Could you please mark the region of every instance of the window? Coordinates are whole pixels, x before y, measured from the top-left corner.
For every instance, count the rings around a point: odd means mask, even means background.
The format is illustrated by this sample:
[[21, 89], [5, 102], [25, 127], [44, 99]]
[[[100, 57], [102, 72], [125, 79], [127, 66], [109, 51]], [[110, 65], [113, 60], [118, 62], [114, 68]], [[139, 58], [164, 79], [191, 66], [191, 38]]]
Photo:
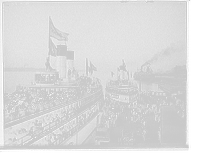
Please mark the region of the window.
[[119, 98], [119, 96], [117, 95], [112, 95], [113, 98]]
[[37, 80], [40, 81], [41, 79], [41, 74], [37, 74]]
[[52, 75], [50, 75], [50, 82], [51, 80], [53, 83], [54, 78], [53, 80], [54, 76]]
[[45, 77], [44, 74], [42, 74], [41, 79], [41, 81], [45, 81]]
[[46, 74], [46, 81], [49, 81], [49, 74]]

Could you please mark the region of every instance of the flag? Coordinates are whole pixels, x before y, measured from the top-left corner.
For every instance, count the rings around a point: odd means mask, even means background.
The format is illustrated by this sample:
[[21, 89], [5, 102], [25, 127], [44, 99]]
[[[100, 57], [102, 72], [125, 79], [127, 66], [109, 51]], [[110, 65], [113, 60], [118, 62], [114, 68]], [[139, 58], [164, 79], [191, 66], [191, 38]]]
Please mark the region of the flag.
[[93, 72], [90, 66], [88, 66], [88, 73], [90, 74], [94, 73]]
[[88, 59], [86, 57], [86, 76], [88, 76], [89, 69], [88, 64]]
[[122, 61], [124, 66], [126, 66], [124, 60], [124, 58]]
[[119, 69], [120, 72], [120, 70], [124, 71], [128, 71], [126, 69], [126, 65], [124, 61], [124, 60], [121, 61], [123, 62], [122, 65], [120, 65], [118, 69]]
[[97, 69], [91, 62], [90, 60], [90, 67], [93, 71], [97, 71]]
[[50, 37], [49, 39], [49, 55], [53, 56], [57, 56], [57, 49], [53, 42], [52, 41]]
[[97, 71], [97, 69], [91, 62], [90, 60], [90, 62], [89, 73], [92, 74], [93, 74], [93, 71]]
[[124, 59], [123, 62], [123, 66], [122, 64], [124, 71], [126, 71], [126, 66], [124, 62]]
[[57, 29], [54, 25], [50, 17], [49, 18], [49, 36], [61, 41], [65, 40], [66, 42], [68, 39], [68, 35], [70, 34], [66, 33], [65, 33]]

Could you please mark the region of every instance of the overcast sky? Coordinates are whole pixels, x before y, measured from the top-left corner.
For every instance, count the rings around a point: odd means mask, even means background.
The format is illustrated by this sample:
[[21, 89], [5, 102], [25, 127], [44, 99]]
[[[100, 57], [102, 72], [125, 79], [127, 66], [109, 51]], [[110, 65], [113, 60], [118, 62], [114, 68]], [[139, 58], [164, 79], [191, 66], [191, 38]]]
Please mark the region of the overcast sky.
[[[25, 65], [29, 67], [44, 67], [45, 59], [48, 54], [49, 17], [50, 15], [55, 27], [64, 32], [69, 33], [69, 39], [67, 43], [69, 50], [75, 50], [75, 66], [79, 69], [84, 69], [86, 57], [93, 62], [99, 71], [104, 72], [116, 71], [117, 66], [121, 64], [123, 58], [129, 70], [134, 70], [160, 52], [172, 46], [178, 46], [181, 50], [177, 52], [183, 63], [186, 59], [186, 55], [182, 56], [185, 51], [181, 49], [186, 47], [186, 2], [136, 2], [121, 3], [119, 2], [88, 2], [42, 3], [32, 3], [8, 2], [3, 4], [3, 50], [5, 67], [21, 67]], [[55, 58], [52, 57], [51, 62], [53, 67], [55, 63]], [[55, 44], [61, 44], [62, 42], [53, 40]], [[178, 57], [175, 59], [171, 58], [171, 60], [179, 61]]]

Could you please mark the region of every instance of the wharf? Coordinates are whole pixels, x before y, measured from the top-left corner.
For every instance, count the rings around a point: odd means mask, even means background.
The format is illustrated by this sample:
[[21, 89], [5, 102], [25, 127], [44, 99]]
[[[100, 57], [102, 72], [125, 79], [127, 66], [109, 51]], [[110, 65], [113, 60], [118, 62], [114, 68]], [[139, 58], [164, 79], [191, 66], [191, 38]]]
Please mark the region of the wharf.
[[185, 118], [181, 118], [175, 111], [175, 106], [163, 106], [162, 109], [162, 144], [165, 145], [182, 145], [183, 147], [187, 147], [186, 143], [187, 137], [186, 139], [187, 135], [186, 133], [187, 127], [187, 123]]
[[[94, 148], [127, 148], [148, 147], [159, 147], [158, 135], [158, 131], [159, 125], [155, 120], [154, 122], [154, 117], [153, 113], [151, 114], [146, 115], [146, 124], [147, 130], [146, 139], [144, 142], [142, 135], [138, 136], [137, 133], [136, 127], [138, 126], [139, 122], [138, 120], [136, 123], [131, 124], [130, 115], [130, 110], [125, 108], [124, 113], [119, 112], [121, 113], [120, 114], [116, 121], [116, 127], [111, 127], [110, 130], [110, 139], [109, 143], [105, 143], [104, 145], [96, 146], [94, 146], [95, 140], [95, 131], [91, 134], [89, 138], [84, 142], [81, 147]], [[119, 141], [120, 136], [121, 138], [122, 130], [124, 130], [133, 131], [134, 145], [133, 143], [125, 144], [120, 144]], [[125, 113], [128, 117], [126, 122], [125, 118]], [[115, 111], [119, 111], [119, 108], [115, 108]]]
[[[186, 128], [186, 124], [181, 117], [179, 117], [177, 113], [173, 110], [175, 110], [175, 106], [163, 106], [163, 111], [162, 132], [162, 140], [161, 145], [159, 144], [158, 135], [158, 130], [160, 125], [158, 122], [154, 121], [154, 115], [153, 113], [149, 114], [147, 114], [145, 118], [146, 120], [146, 124], [147, 130], [146, 139], [144, 142], [142, 135], [138, 136], [137, 133], [136, 128], [139, 123], [139, 121], [135, 123], [131, 124], [130, 117], [130, 110], [125, 108], [124, 113], [119, 112], [121, 113], [120, 114], [116, 121], [116, 127], [111, 127], [110, 130], [110, 142], [99, 146], [95, 146], [95, 130], [91, 134], [87, 140], [79, 148], [104, 149], [126, 148], [132, 149], [143, 148], [187, 148], [189, 147], [185, 144], [186, 140], [186, 134], [185, 132]], [[120, 136], [121, 138], [122, 130], [134, 131], [133, 132], [134, 144], [132, 143], [128, 143], [120, 144], [119, 141]], [[128, 117], [127, 121], [125, 120], [125, 116], [126, 112]], [[114, 110], [119, 111], [117, 108]]]
[[181, 87], [176, 85], [160, 85], [159, 83], [158, 87], [169, 93], [173, 94], [174, 93], [178, 94], [180, 92], [185, 92], [186, 90], [186, 88], [185, 87]]
[[[125, 108], [124, 113], [120, 113], [119, 117], [116, 122], [116, 127], [112, 127], [111, 129], [110, 138], [111, 139], [107, 146], [110, 147], [125, 147], [132, 148], [144, 146], [149, 146], [149, 144], [152, 146], [159, 146], [158, 135], [158, 131], [159, 125], [160, 124], [155, 121], [154, 122], [154, 117], [153, 113], [151, 114], [147, 114], [145, 118], [146, 120], [146, 124], [147, 130], [146, 139], [144, 142], [142, 135], [138, 136], [136, 127], [138, 126], [139, 122], [138, 120], [136, 123], [131, 124], [130, 115], [130, 110]], [[132, 143], [124, 144], [120, 144], [119, 141], [120, 136], [121, 138], [122, 130], [134, 131], [133, 132], [134, 144]], [[125, 118], [125, 113], [128, 117], [126, 122]]]

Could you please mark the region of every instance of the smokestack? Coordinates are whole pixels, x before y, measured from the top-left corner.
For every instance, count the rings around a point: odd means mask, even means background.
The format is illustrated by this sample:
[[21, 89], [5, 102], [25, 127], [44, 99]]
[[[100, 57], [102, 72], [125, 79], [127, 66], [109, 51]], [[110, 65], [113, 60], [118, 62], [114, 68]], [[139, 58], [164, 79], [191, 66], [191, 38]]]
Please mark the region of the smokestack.
[[57, 70], [59, 74], [59, 78], [63, 79], [66, 78], [66, 62], [67, 46], [65, 45], [58, 45], [57, 47], [57, 51], [56, 66], [56, 70]]

